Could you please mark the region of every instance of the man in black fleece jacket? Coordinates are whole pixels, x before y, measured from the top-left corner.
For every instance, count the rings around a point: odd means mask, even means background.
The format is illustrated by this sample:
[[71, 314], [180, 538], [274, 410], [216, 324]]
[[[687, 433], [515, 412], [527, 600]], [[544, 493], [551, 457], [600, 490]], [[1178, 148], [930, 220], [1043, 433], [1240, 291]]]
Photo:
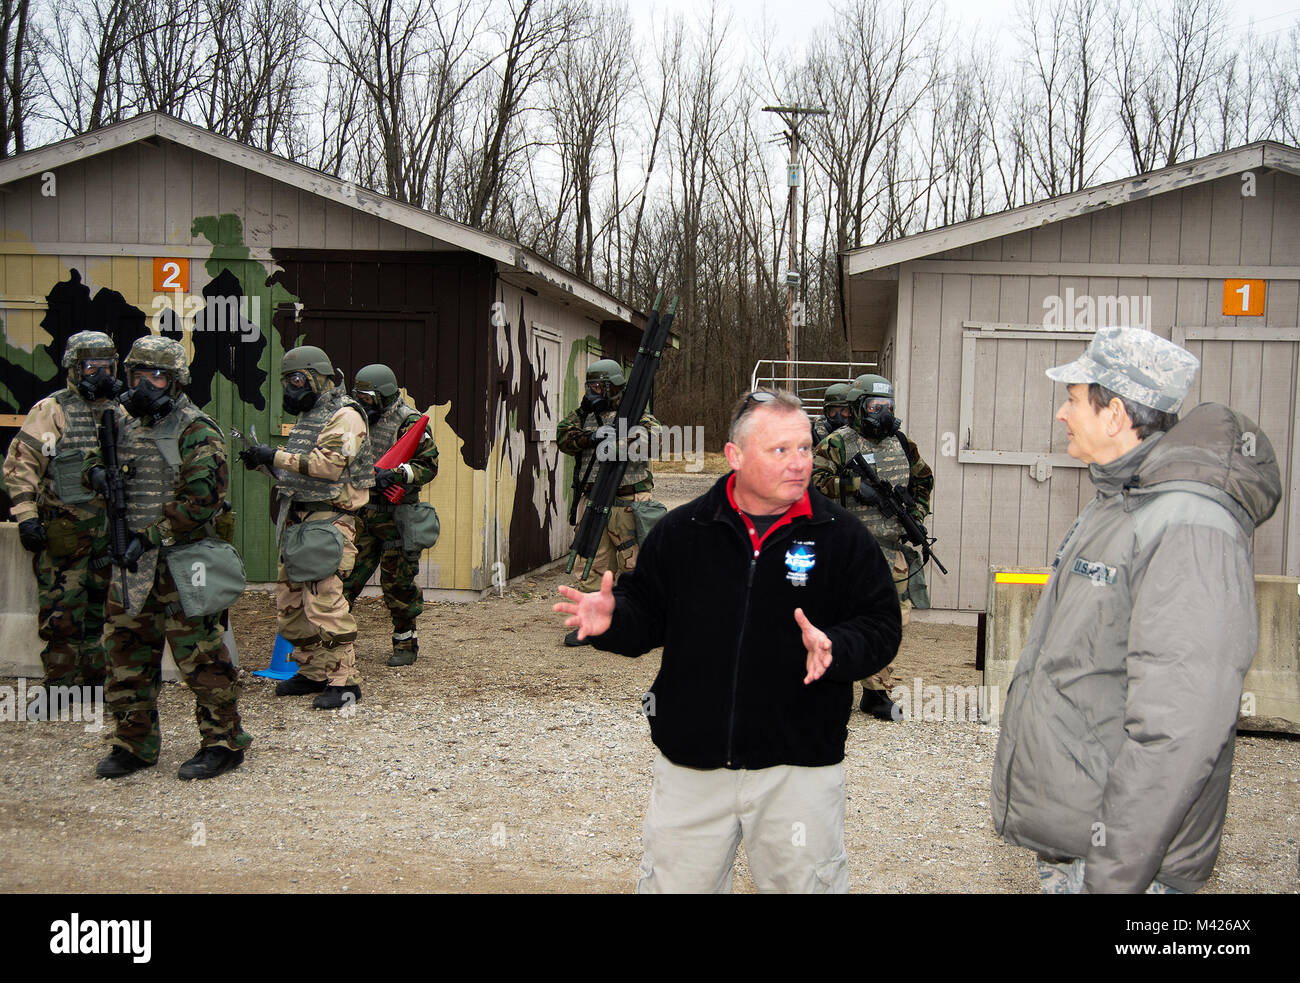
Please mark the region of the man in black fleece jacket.
[[636, 570], [622, 575], [615, 590], [608, 574], [597, 594], [559, 588], [571, 602], [554, 606], [597, 648], [633, 657], [663, 645], [661, 669], [644, 702], [658, 756], [644, 832], [640, 892], [728, 892], [735, 853], [741, 838], [759, 891], [848, 891], [847, 864], [843, 842], [844, 792], [843, 758], [854, 683], [892, 661], [901, 637], [900, 613], [891, 571], [861, 521], [808, 486], [812, 465], [809, 422], [796, 396], [759, 390], [738, 403], [725, 452], [733, 473], [719, 480], [708, 493], [669, 513], [646, 538]]

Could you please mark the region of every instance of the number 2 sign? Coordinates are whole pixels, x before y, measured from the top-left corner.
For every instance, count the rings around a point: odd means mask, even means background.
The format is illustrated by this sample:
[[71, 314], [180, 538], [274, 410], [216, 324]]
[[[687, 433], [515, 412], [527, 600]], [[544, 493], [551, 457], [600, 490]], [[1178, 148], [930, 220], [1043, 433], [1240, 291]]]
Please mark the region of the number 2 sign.
[[1228, 279], [1224, 281], [1222, 314], [1226, 316], [1262, 316], [1265, 311], [1265, 281], [1261, 279]]
[[189, 288], [189, 262], [187, 258], [154, 258], [153, 263], [153, 288], [155, 292], [167, 291], [186, 292]]

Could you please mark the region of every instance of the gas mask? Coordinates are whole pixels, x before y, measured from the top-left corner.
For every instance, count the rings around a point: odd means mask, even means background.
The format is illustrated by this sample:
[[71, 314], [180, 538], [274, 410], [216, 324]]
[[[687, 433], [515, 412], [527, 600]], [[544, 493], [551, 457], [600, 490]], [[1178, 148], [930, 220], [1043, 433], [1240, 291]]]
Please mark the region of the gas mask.
[[[294, 373], [284, 378], [284, 392], [282, 404], [285, 412], [295, 416], [310, 411], [317, 402], [318, 395], [311, 387], [303, 373]], [[292, 384], [301, 379], [301, 385]]]
[[107, 369], [100, 368], [89, 374], [83, 373], [76, 387], [79, 394], [88, 402], [93, 402], [118, 396], [125, 388], [125, 384], [115, 377], [113, 372]]
[[383, 398], [377, 393], [363, 391], [354, 389], [352, 394], [364, 411], [369, 424], [373, 426], [386, 409]]
[[145, 379], [140, 379], [134, 387], [123, 392], [118, 397], [119, 401], [133, 418], [140, 420], [162, 420], [174, 407], [175, 401], [170, 392], [171, 387], [157, 388]]
[[898, 432], [899, 422], [892, 412], [892, 408], [885, 400], [863, 412], [863, 430], [866, 436], [878, 439], [888, 438]]

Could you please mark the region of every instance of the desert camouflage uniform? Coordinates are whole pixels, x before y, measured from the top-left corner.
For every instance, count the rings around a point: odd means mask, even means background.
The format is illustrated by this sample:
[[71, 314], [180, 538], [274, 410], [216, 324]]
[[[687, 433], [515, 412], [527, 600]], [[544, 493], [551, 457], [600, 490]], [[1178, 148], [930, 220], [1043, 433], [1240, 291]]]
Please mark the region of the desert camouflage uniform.
[[[105, 636], [110, 671], [105, 699], [117, 725], [113, 743], [145, 761], [156, 762], [161, 747], [157, 703], [164, 638], [170, 646], [175, 664], [196, 698], [196, 718], [202, 747], [219, 746], [238, 752], [251, 744], [253, 738], [242, 729], [237, 703], [241, 690], [237, 671], [224, 644], [223, 613], [190, 619], [181, 611], [179, 594], [166, 560], [168, 540], [179, 546], [208, 538], [226, 499], [229, 478], [224, 437], [219, 427], [181, 394], [170, 412], [153, 428], [128, 416], [119, 428], [118, 463], [129, 468], [126, 484], [129, 527], [146, 535], [151, 548], [141, 557], [137, 574], [128, 574], [128, 599], [122, 596], [120, 571], [113, 571]], [[178, 431], [179, 468], [172, 472], [153, 437]], [[151, 474], [174, 475], [174, 485], [160, 511], [148, 501], [158, 491], [149, 484]], [[87, 468], [102, 463], [96, 450], [87, 461]]]
[[352, 571], [356, 557], [357, 512], [369, 499], [369, 488], [374, 484], [373, 459], [364, 410], [337, 386], [322, 391], [314, 407], [298, 418], [283, 448], [276, 450], [273, 466], [285, 474], [277, 486], [282, 511], [280, 521], [285, 529], [304, 521], [329, 520], [344, 537], [343, 555], [337, 573], [314, 583], [290, 583], [282, 560], [277, 571], [276, 604], [279, 633], [295, 647], [290, 658], [299, 665], [302, 678], [334, 686], [352, 686], [361, 683], [355, 656], [356, 622], [344, 593], [343, 579]]
[[[608, 524], [598, 546], [590, 572], [577, 586], [584, 592], [599, 591], [603, 572], [610, 569], [616, 578], [623, 572], [634, 569], [639, 550], [631, 503], [652, 500], [653, 478], [646, 459], [629, 461], [620, 487], [612, 504]], [[612, 400], [612, 407], [601, 413], [590, 413], [580, 417], [581, 407], [567, 415], [557, 428], [557, 445], [560, 451], [575, 457], [576, 480], [588, 474], [588, 468], [596, 451], [594, 447], [586, 447], [581, 439], [585, 433], [607, 425], [617, 428], [617, 408], [621, 398], [621, 393]], [[582, 493], [582, 501], [576, 514], [577, 522], [581, 523], [599, 467], [598, 461], [591, 469]], [[639, 423], [648, 433], [661, 430], [661, 424], [652, 414], [644, 413]], [[639, 443], [628, 439], [634, 448]], [[640, 441], [641, 446], [645, 448], [647, 441]]]
[[[104, 409], [122, 410], [114, 400], [86, 401], [69, 381], [68, 387], [37, 402], [8, 448], [3, 470], [5, 483], [12, 498], [11, 515], [17, 523], [39, 517], [49, 537], [46, 547], [31, 559], [38, 592], [38, 632], [44, 644], [41, 655], [46, 685], [98, 685], [104, 681], [106, 661], [101, 637], [110, 571], [103, 502], [81, 486], [79, 478], [84, 455], [97, 445], [97, 422]], [[58, 459], [60, 473], [67, 467], [69, 476], [57, 481], [51, 462]]]
[[[383, 494], [372, 489], [367, 504], [357, 513], [356, 561], [343, 586], [350, 610], [378, 564], [380, 571], [380, 586], [392, 621], [395, 650], [412, 650], [418, 619], [424, 609], [422, 588], [415, 584], [420, 554], [403, 550], [393, 510], [415, 501], [421, 488], [436, 476], [438, 467], [438, 450], [428, 429], [408, 464], [414, 481], [400, 486], [407, 490], [402, 505], [393, 505]], [[419, 420], [420, 414], [400, 398], [380, 416], [370, 429], [372, 449], [380, 457]]]
[[[851, 426], [845, 426], [834, 432], [815, 448], [812, 485], [838, 503], [841, 493], [840, 470], [859, 453], [874, 455], [877, 474], [892, 486], [905, 486], [917, 504], [911, 515], [922, 525], [927, 515], [934, 482], [933, 472], [920, 456], [915, 444], [908, 437], [906, 450], [897, 435], [880, 440], [864, 436]], [[891, 564], [904, 628], [909, 623], [915, 597], [920, 607], [929, 607], [929, 601], [921, 571], [920, 558], [910, 546], [902, 542], [904, 531], [898, 520], [885, 518], [878, 509], [858, 502], [854, 493], [861, 489], [862, 479], [855, 474], [843, 478], [844, 505], [864, 522]], [[866, 689], [888, 691], [895, 686], [895, 678], [887, 667], [862, 682]]]

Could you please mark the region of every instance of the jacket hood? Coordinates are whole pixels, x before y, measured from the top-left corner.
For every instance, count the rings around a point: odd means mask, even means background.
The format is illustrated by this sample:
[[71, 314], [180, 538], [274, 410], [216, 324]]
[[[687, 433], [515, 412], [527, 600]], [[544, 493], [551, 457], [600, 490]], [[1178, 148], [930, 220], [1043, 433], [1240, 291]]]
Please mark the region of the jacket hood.
[[1248, 533], [1271, 517], [1281, 498], [1281, 476], [1272, 443], [1254, 421], [1222, 404], [1202, 403], [1189, 412], [1153, 446], [1138, 465], [1129, 487], [1134, 495], [1182, 487], [1224, 504], [1239, 520]]

